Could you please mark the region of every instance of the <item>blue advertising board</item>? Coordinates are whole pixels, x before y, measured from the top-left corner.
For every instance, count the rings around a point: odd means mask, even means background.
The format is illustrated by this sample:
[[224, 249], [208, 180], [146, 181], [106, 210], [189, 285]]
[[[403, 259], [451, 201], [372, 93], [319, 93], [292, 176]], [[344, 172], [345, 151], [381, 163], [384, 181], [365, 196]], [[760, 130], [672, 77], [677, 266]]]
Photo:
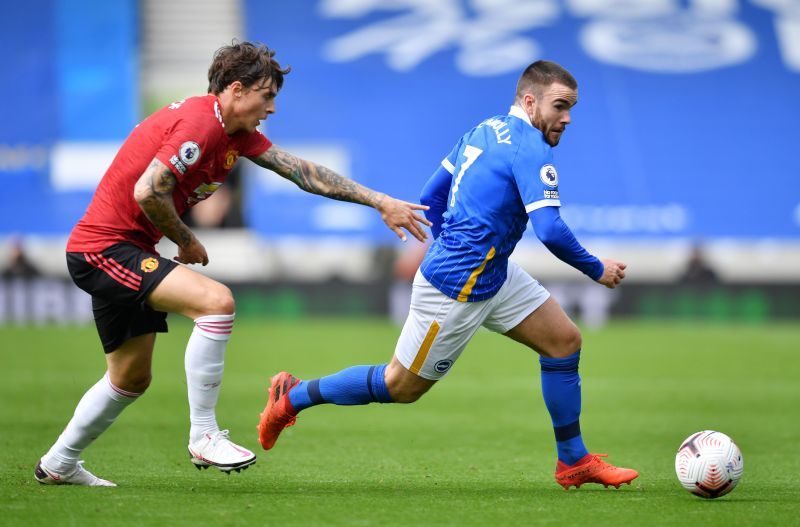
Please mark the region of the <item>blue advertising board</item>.
[[[277, 59], [293, 67], [264, 130], [276, 144], [399, 198], [415, 201], [424, 182], [462, 134], [488, 117], [509, 111], [519, 73], [532, 61], [542, 58], [563, 63], [579, 81], [579, 103], [572, 112], [573, 121], [555, 152], [564, 216], [577, 234], [625, 238], [763, 238], [800, 239], [800, 156], [796, 156], [800, 105], [800, 2], [793, 0], [298, 0], [291, 2], [241, 1], [246, 35], [277, 50]], [[66, 234], [84, 211], [92, 192], [59, 185], [51, 166], [62, 145], [122, 140], [139, 119], [137, 2], [133, 0], [31, 0], [25, 3], [5, 3], [0, 21], [0, 43], [5, 52], [0, 113], [0, 236], [18, 233]], [[245, 221], [262, 236], [352, 236], [381, 242], [393, 237], [371, 210], [307, 195], [277, 177], [246, 163]]]
[[65, 145], [124, 140], [139, 118], [138, 88], [137, 17], [135, 0], [30, 0], [26, 2], [3, 2], [0, 20], [0, 48], [5, 52], [0, 87], [3, 103], [0, 107], [0, 179], [4, 185], [0, 197], [0, 235], [45, 234], [67, 234], [88, 205], [92, 192], [85, 189], [64, 188], [53, 182], [52, 169], [53, 154]]
[[[462, 134], [486, 118], [509, 111], [518, 75], [529, 63], [540, 58], [557, 61], [569, 69], [579, 81], [579, 103], [572, 112], [573, 121], [555, 151], [564, 215], [577, 234], [620, 237], [800, 238], [800, 162], [796, 124], [800, 115], [800, 3], [793, 0], [697, 0], [693, 1], [579, 0], [299, 0], [281, 3], [246, 0], [245, 16], [247, 36], [276, 49], [279, 62], [293, 66], [264, 131], [279, 145], [325, 163], [333, 151], [341, 169], [359, 182], [414, 202], [424, 182]], [[255, 177], [249, 179], [247, 219], [264, 234], [351, 234], [377, 238], [390, 236], [375, 215], [334, 208], [325, 201]]]

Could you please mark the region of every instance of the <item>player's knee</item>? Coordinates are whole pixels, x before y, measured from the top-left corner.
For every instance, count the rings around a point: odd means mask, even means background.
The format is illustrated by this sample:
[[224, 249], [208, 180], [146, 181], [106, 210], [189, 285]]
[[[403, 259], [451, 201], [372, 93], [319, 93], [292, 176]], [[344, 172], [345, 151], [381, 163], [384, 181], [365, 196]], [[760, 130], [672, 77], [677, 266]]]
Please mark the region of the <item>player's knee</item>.
[[235, 301], [231, 290], [226, 286], [222, 284], [218, 284], [213, 289], [208, 292], [204, 304], [204, 310], [206, 315], [229, 315], [235, 313]]
[[566, 357], [573, 354], [582, 347], [582, 336], [580, 331], [576, 326], [572, 325], [568, 331], [565, 331], [559, 340], [555, 356], [560, 357]]
[[384, 377], [386, 387], [393, 402], [398, 403], [413, 403], [422, 397], [430, 388], [435, 382], [424, 379], [408, 371], [395, 357], [385, 370]]
[[394, 391], [389, 387], [389, 392], [393, 402], [405, 404], [412, 403], [420, 399], [428, 389], [417, 389], [405, 387], [401, 389], [399, 388]]
[[128, 391], [136, 393], [144, 393], [149, 387], [152, 381], [152, 375], [149, 373], [139, 376], [134, 379], [135, 388]]
[[112, 380], [112, 384], [116, 387], [127, 392], [131, 392], [135, 394], [141, 394], [145, 392], [152, 382], [152, 374], [149, 372], [127, 372], [119, 378]]
[[428, 390], [430, 386], [426, 384], [411, 382], [407, 379], [397, 379], [390, 377], [386, 377], [386, 385], [393, 402], [398, 403], [412, 403], [420, 399]]

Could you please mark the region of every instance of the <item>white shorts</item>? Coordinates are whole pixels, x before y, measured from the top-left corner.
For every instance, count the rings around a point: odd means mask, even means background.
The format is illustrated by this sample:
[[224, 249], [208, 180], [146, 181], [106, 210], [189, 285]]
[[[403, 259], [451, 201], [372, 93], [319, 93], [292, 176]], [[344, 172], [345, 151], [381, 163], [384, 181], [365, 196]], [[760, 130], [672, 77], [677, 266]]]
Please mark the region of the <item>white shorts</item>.
[[483, 326], [492, 331], [503, 334], [515, 327], [547, 300], [550, 294], [543, 286], [514, 263], [509, 260], [507, 279], [496, 295], [488, 300], [476, 302], [459, 302], [444, 294], [426, 280], [418, 270], [414, 280], [410, 311], [396, 346], [395, 355], [401, 364], [413, 373], [429, 380], [440, 380], [449, 370], [479, 327]]

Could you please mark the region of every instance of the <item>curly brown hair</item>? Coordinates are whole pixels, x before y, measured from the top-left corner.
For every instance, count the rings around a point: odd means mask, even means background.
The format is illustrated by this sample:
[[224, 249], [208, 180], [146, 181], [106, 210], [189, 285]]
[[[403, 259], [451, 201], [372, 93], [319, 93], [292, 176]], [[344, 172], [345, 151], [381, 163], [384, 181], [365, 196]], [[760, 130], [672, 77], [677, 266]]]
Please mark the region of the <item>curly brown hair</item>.
[[274, 59], [275, 51], [260, 43], [242, 42], [233, 41], [231, 45], [227, 45], [220, 48], [215, 52], [213, 60], [208, 72], [209, 85], [208, 92], [217, 95], [222, 92], [233, 82], [240, 81], [245, 88], [249, 87], [266, 78], [270, 78], [279, 91], [283, 86], [283, 77], [291, 71], [291, 67], [282, 68], [280, 64]]

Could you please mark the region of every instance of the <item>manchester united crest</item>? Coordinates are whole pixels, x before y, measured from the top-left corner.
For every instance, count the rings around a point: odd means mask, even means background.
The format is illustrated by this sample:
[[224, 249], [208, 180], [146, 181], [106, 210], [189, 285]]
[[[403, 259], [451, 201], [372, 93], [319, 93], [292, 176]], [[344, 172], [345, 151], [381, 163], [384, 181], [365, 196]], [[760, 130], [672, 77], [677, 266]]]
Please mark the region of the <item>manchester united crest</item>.
[[238, 159], [239, 153], [237, 150], [228, 150], [225, 155], [224, 167], [226, 170], [230, 170]]
[[154, 271], [158, 268], [159, 264], [158, 259], [151, 257], [144, 259], [141, 263], [141, 270], [144, 272], [149, 273]]

